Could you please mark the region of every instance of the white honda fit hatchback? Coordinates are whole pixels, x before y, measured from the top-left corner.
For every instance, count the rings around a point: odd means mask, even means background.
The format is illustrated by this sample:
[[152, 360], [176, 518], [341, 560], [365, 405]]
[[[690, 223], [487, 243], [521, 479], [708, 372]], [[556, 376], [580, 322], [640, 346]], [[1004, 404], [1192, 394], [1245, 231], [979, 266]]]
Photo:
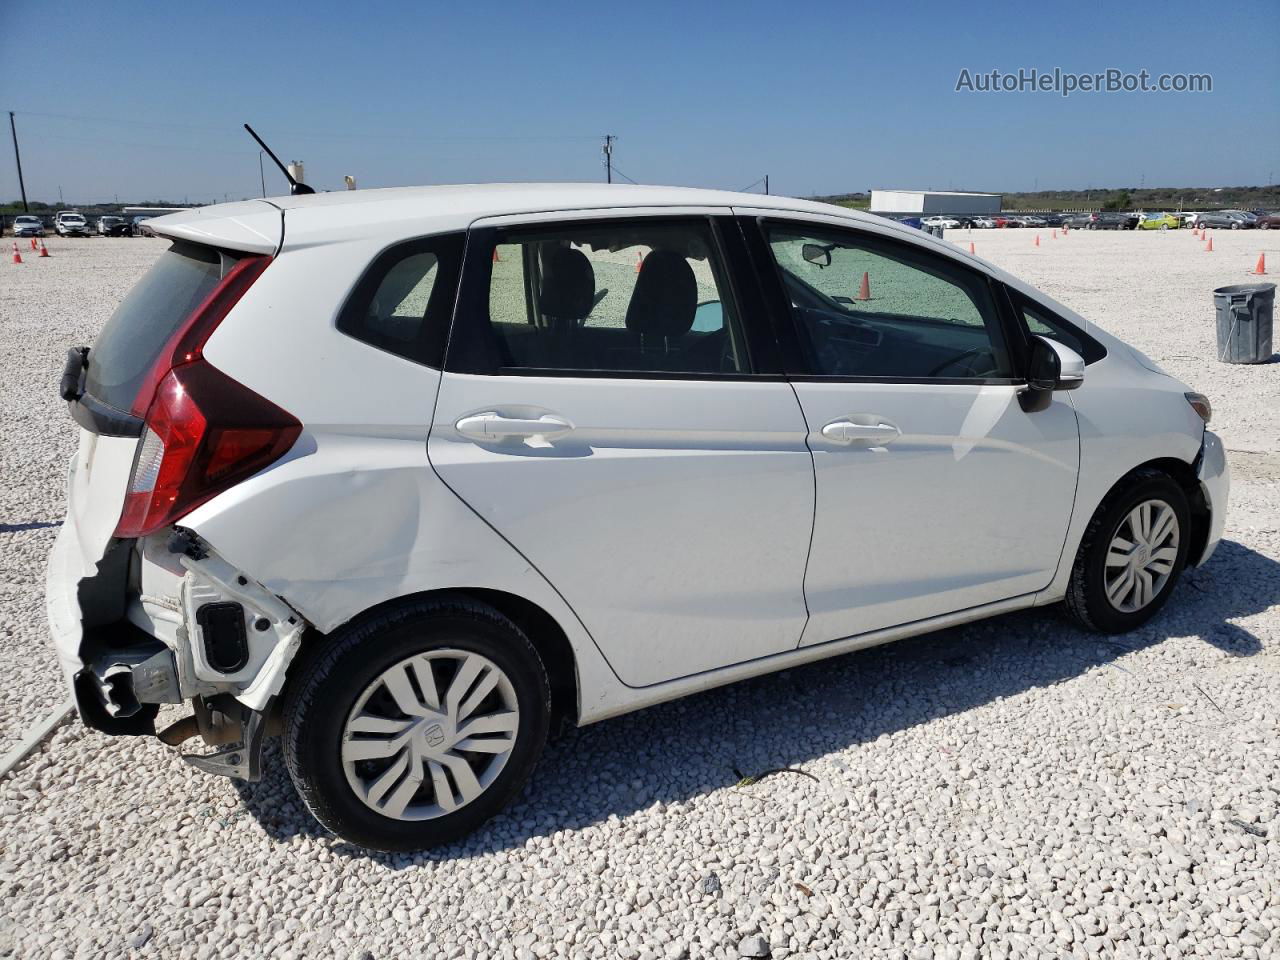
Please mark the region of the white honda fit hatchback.
[[499, 810], [529, 778], [555, 718], [583, 724], [727, 682], [1005, 611], [1060, 602], [1084, 625], [1112, 633], [1142, 624], [1165, 603], [1184, 565], [1204, 563], [1221, 536], [1229, 478], [1206, 400], [1076, 314], [950, 244], [877, 218], [807, 201], [686, 189], [565, 184], [443, 187], [336, 193], [212, 206], [150, 221], [173, 244], [121, 304], [92, 348], [71, 350], [61, 390], [82, 430], [68, 480], [68, 515], [49, 562], [50, 627], [84, 724], [109, 734], [154, 734], [158, 704], [190, 702], [192, 714], [158, 734], [172, 745], [199, 734], [212, 749], [186, 758], [205, 771], [257, 779], [264, 737], [280, 732], [290, 776], [321, 823], [357, 843], [388, 850], [425, 847], [463, 835]]

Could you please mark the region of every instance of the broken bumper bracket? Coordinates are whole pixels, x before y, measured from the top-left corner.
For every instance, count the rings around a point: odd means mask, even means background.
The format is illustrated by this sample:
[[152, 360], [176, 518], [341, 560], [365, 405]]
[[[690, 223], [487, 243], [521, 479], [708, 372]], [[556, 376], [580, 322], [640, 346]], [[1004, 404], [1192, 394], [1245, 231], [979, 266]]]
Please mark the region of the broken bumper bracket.
[[209, 754], [182, 754], [182, 759], [194, 767], [206, 773], [257, 782], [261, 779], [263, 745], [265, 738], [265, 711], [254, 711], [246, 710], [242, 725], [241, 739]]

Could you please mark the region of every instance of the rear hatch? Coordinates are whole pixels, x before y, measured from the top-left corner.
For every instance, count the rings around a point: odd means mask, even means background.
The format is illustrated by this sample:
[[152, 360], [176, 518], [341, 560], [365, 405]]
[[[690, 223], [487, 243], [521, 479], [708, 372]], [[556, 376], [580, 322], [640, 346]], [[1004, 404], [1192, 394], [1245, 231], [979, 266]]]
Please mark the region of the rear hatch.
[[157, 233], [175, 240], [121, 302], [91, 347], [70, 350], [60, 390], [82, 430], [68, 479], [68, 523], [74, 526], [84, 571], [88, 574], [102, 557], [122, 521], [150, 405], [173, 367], [197, 357], [203, 341], [191, 340], [192, 319], [203, 316], [203, 337], [207, 336], [270, 259], [280, 242], [280, 211], [262, 202], [229, 205], [239, 216], [211, 216], [218, 207], [151, 220]]

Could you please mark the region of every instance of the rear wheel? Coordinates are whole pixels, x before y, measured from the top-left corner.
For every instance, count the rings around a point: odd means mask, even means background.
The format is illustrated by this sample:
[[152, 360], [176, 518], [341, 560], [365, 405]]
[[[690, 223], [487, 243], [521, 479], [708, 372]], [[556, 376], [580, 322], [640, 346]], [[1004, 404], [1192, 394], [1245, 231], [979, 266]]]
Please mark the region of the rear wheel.
[[1163, 472], [1143, 469], [1101, 503], [1086, 531], [1076, 559], [1066, 598], [1066, 610], [1084, 627], [1106, 633], [1122, 633], [1136, 628], [1152, 618], [1167, 600], [1184, 567], [1190, 538], [1189, 511], [1186, 496], [1179, 485]]
[[525, 784], [542, 751], [549, 727], [550, 691], [544, 667], [523, 631], [495, 610], [465, 599], [444, 599], [411, 604], [385, 611], [333, 637], [290, 690], [285, 707], [285, 757], [293, 783], [315, 817], [331, 831], [359, 845], [390, 851], [428, 848], [463, 837], [503, 808]]

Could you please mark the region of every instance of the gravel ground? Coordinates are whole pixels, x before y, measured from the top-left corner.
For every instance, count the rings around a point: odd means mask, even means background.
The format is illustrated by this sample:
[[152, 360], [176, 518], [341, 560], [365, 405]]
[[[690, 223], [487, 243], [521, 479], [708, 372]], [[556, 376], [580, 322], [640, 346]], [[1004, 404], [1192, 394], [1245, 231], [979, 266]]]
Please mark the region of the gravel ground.
[[[321, 833], [296, 800], [273, 746], [266, 780], [250, 787], [195, 773], [158, 742], [100, 737], [69, 723], [0, 787], [0, 957], [741, 957], [1269, 957], [1280, 953], [1280, 365], [1236, 367], [1213, 362], [1212, 287], [1242, 281], [1263, 247], [1280, 269], [1280, 235], [1217, 233], [1213, 255], [1187, 234], [1082, 233], [1032, 246], [1033, 231], [958, 231], [952, 236], [1125, 337], [1212, 399], [1236, 474], [1226, 539], [1211, 564], [1187, 577], [1163, 613], [1140, 633], [1102, 640], [1067, 626], [1050, 612], [1021, 613], [769, 676], [573, 732], [551, 744], [527, 794], [468, 842], [424, 856], [370, 855]], [[42, 562], [62, 513], [62, 477], [74, 434], [54, 388], [66, 346], [88, 341], [162, 244], [151, 240], [50, 241], [53, 259], [1, 266], [0, 568], [4, 571], [0, 655], [9, 682], [0, 689], [0, 749], [62, 695], [42, 621]]]

